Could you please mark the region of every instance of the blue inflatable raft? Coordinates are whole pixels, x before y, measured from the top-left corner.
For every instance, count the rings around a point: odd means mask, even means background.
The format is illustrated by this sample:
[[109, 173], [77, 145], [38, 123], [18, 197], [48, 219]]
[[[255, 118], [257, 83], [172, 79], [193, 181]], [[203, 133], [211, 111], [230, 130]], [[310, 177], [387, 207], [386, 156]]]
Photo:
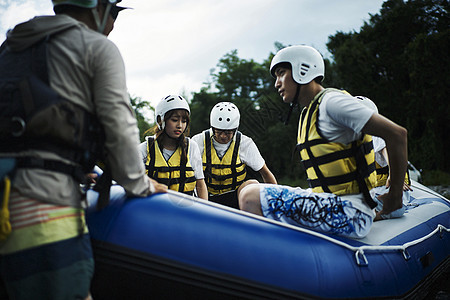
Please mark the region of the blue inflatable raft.
[[448, 200], [418, 183], [413, 182], [413, 191], [405, 214], [402, 218], [375, 222], [368, 236], [361, 240], [346, 239], [280, 223], [213, 203], [176, 193], [154, 195], [150, 197], [112, 201], [104, 210], [87, 213], [87, 220], [93, 244], [96, 267], [92, 288], [94, 299], [312, 299], [382, 299], [423, 298], [432, 282], [450, 268], [450, 204]]

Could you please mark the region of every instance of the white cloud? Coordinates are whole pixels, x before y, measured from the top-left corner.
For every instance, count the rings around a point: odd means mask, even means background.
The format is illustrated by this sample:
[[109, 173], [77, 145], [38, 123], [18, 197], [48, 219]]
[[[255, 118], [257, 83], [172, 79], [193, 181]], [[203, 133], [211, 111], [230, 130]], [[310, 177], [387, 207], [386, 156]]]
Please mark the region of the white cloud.
[[[120, 13], [110, 38], [120, 49], [126, 65], [128, 86], [130, 94], [152, 102], [153, 106], [163, 96], [169, 93], [184, 93], [189, 97], [191, 92], [199, 91], [205, 81], [209, 80], [210, 69], [215, 67], [221, 57], [232, 50], [237, 48], [239, 57], [261, 62], [268, 57], [270, 52], [274, 52], [274, 42], [278, 41], [286, 45], [304, 43], [318, 48], [325, 56], [330, 56], [326, 49], [327, 37], [339, 31], [346, 32], [359, 29], [369, 18], [369, 13], [375, 14], [380, 10], [383, 0], [360, 1], [350, 0], [331, 1], [327, 0], [164, 0], [157, 1], [124, 0], [121, 5], [134, 8]], [[51, 0], [0, 0], [0, 36], [16, 24], [39, 14], [52, 14]]]
[[2, 41], [5, 36], [3, 32], [14, 27], [18, 23], [24, 22], [37, 15], [48, 14], [52, 14], [52, 6], [50, 0], [46, 3], [42, 3], [41, 1], [33, 1], [17, 0], [15, 1], [4, 1], [0, 2], [0, 30], [2, 38], [1, 39]]

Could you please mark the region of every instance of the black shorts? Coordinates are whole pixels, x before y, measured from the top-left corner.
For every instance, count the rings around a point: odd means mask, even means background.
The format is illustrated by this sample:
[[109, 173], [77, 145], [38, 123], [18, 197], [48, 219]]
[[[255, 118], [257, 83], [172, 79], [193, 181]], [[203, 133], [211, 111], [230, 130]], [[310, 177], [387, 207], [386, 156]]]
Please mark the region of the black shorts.
[[217, 203], [234, 208], [239, 209], [239, 206], [237, 194], [237, 190], [235, 190], [235, 191], [217, 195], [209, 195], [209, 201], [211, 201]]

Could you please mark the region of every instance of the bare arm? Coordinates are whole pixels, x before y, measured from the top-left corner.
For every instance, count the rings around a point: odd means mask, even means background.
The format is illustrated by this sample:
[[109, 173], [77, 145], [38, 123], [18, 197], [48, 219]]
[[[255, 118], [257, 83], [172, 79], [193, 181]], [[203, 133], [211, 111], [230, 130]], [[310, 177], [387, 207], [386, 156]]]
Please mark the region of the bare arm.
[[203, 199], [208, 200], [208, 193], [206, 184], [204, 180], [205, 179], [197, 179], [196, 182], [196, 188], [198, 196], [198, 197]]
[[390, 172], [390, 189], [388, 193], [380, 196], [384, 203], [382, 212], [377, 213], [375, 220], [379, 219], [379, 214], [387, 214], [397, 209], [402, 207], [402, 194], [405, 175], [407, 168], [407, 130], [384, 117], [375, 113], [371, 117], [362, 130], [365, 133], [380, 137], [385, 140], [387, 149]]
[[[403, 187], [403, 191], [412, 191], [412, 189], [407, 182], [406, 178], [404, 181]], [[383, 148], [381, 151], [381, 153], [389, 165], [389, 161], [387, 152], [386, 148]], [[386, 186], [387, 188], [390, 187], [390, 175], [389, 175], [386, 181]]]
[[264, 182], [267, 183], [277, 184], [277, 181], [275, 177], [271, 171], [269, 169], [265, 163], [264, 165], [259, 171], [259, 172], [262, 177]]

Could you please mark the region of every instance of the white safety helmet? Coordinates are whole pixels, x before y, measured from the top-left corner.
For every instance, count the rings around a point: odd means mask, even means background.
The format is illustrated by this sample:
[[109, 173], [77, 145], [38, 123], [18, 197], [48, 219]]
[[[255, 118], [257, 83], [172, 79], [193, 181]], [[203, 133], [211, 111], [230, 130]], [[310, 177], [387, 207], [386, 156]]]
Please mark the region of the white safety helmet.
[[270, 71], [273, 77], [276, 78], [275, 73], [276, 66], [281, 63], [290, 63], [292, 70], [292, 76], [295, 82], [299, 84], [307, 84], [317, 77], [321, 76], [323, 81], [325, 71], [324, 60], [319, 52], [315, 49], [311, 47], [303, 45], [299, 45], [295, 46], [290, 46], [279, 50], [272, 60], [270, 68]]
[[362, 96], [354, 96], [363, 102], [361, 103], [363, 104], [367, 107], [374, 111], [378, 114], [378, 109], [375, 103], [370, 99], [366, 97]]
[[[156, 122], [159, 129], [163, 130], [165, 127], [165, 123], [164, 118], [166, 113], [172, 110], [181, 109], [187, 110], [190, 115], [190, 110], [188, 102], [181, 96], [179, 95], [168, 95], [160, 100], [160, 101], [157, 105], [155, 111], [155, 122]], [[160, 117], [161, 121], [161, 126], [158, 122], [158, 116]]]
[[239, 111], [236, 105], [230, 102], [220, 102], [215, 105], [212, 109], [210, 115], [210, 123], [211, 127], [218, 129], [225, 130], [231, 130], [239, 128], [240, 115]]

